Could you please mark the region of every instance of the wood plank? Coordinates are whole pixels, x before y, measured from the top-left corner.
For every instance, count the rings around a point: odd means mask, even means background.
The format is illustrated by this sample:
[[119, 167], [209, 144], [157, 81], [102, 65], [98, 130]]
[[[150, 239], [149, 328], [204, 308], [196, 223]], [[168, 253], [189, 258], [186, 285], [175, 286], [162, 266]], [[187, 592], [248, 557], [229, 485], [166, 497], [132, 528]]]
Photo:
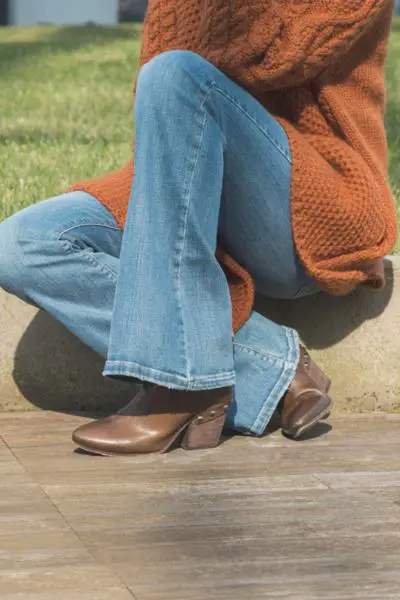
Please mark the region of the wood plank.
[[[1, 598], [9, 596], [14, 600], [18, 594], [25, 600], [25, 594], [36, 594], [43, 598], [49, 597], [53, 600], [59, 600], [61, 592], [72, 600], [79, 600], [85, 592], [88, 597], [96, 597], [95, 593], [103, 593], [105, 589], [121, 594], [124, 588], [118, 578], [107, 569], [97, 564], [74, 564], [65, 566], [43, 567], [34, 569], [16, 568], [0, 571], [0, 580]], [[121, 596], [125, 600], [125, 596], [131, 597], [126, 594]], [[110, 600], [114, 598], [111, 594]]]
[[[361, 472], [356, 470], [350, 473], [343, 473], [339, 472], [329, 473], [317, 473], [317, 478], [331, 488], [337, 490], [354, 488], [357, 489], [368, 489], [375, 490], [379, 488], [399, 488], [399, 501], [400, 499], [400, 471], [388, 470], [377, 471], [377, 470]], [[399, 463], [399, 457], [395, 457], [395, 462]]]
[[[161, 486], [182, 486], [191, 482], [198, 487], [198, 492], [213, 481], [228, 480], [232, 486], [252, 485], [258, 487], [288, 487], [287, 477], [291, 477], [294, 486], [319, 488], [327, 485], [319, 474], [337, 472], [341, 473], [385, 471], [395, 471], [399, 470], [398, 441], [378, 441], [367, 444], [355, 444], [350, 448], [343, 444], [321, 446], [310, 442], [303, 445], [297, 444], [287, 447], [276, 447], [262, 440], [243, 440], [238, 438], [229, 441], [216, 450], [187, 453], [181, 450], [175, 450], [166, 455], [119, 457], [106, 458], [75, 453], [72, 443], [67, 445], [37, 447], [34, 452], [28, 447], [13, 448], [16, 456], [30, 475], [45, 486], [69, 484], [86, 485], [108, 483], [120, 481], [127, 485], [141, 485], [144, 481], [149, 490]], [[318, 481], [313, 479], [314, 474], [318, 475]], [[249, 479], [248, 483], [242, 483], [245, 479]]]
[[77, 416], [64, 413], [56, 413], [49, 411], [31, 411], [33, 412], [9, 413], [0, 414], [1, 431], [1, 435], [10, 447], [51, 445], [68, 444], [71, 442], [71, 431], [82, 423], [91, 420], [87, 417]]
[[400, 573], [398, 567], [400, 552], [400, 415], [336, 419], [330, 434], [296, 443], [281, 436], [279, 432], [258, 440], [246, 437], [229, 438], [219, 449], [189, 453], [178, 450], [166, 455], [104, 458], [75, 453], [70, 440], [71, 429], [83, 420], [78, 416], [49, 414], [0, 418], [4, 438], [12, 449], [0, 444], [0, 471], [9, 476], [9, 484], [0, 491], [0, 578], [1, 600], [108, 600], [125, 600], [136, 596], [137, 600], [220, 600], [266, 598], [277, 600], [391, 600], [400, 598]]
[[[20, 446], [48, 445], [71, 445], [71, 433], [74, 428], [92, 419], [87, 415], [59, 413], [48, 411], [31, 411], [33, 412], [10, 413], [0, 413], [1, 435], [12, 448]], [[389, 414], [383, 413], [369, 413], [360, 415], [335, 415], [329, 422], [333, 428], [324, 425], [316, 430], [318, 435], [309, 441], [294, 442], [282, 436], [279, 430], [259, 441], [270, 446], [293, 447], [293, 444], [300, 445], [311, 442], [320, 445], [328, 445], [333, 442], [346, 444], [350, 435], [355, 444], [370, 442], [378, 438], [389, 439], [394, 442], [398, 433], [400, 425], [400, 413]], [[240, 437], [236, 440], [244, 439]]]
[[55, 590], [49, 590], [37, 592], [31, 592], [25, 591], [23, 592], [2, 594], [1, 600], [88, 600], [134, 600], [134, 595], [124, 586], [120, 586], [114, 585], [114, 586], [101, 589], [90, 589], [70, 590], [66, 591], [59, 589]]

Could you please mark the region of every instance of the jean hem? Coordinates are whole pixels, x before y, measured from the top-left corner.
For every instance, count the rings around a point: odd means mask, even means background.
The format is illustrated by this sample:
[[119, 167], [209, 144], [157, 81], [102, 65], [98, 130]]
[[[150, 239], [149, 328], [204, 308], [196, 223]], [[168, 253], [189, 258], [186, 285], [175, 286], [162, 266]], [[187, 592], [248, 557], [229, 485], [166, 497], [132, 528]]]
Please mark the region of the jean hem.
[[296, 331], [287, 327], [283, 327], [286, 335], [289, 350], [287, 360], [283, 363], [283, 367], [279, 377], [274, 387], [263, 404], [256, 419], [253, 424], [248, 430], [248, 433], [259, 437], [263, 435], [280, 401], [288, 389], [295, 376], [300, 357], [300, 346], [299, 337]]
[[111, 378], [117, 377], [130, 378], [140, 380], [160, 385], [172, 389], [188, 391], [198, 391], [233, 386], [235, 383], [235, 372], [231, 371], [214, 375], [201, 376], [189, 378], [176, 374], [168, 373], [135, 363], [119, 361], [107, 361], [103, 371], [103, 376]]

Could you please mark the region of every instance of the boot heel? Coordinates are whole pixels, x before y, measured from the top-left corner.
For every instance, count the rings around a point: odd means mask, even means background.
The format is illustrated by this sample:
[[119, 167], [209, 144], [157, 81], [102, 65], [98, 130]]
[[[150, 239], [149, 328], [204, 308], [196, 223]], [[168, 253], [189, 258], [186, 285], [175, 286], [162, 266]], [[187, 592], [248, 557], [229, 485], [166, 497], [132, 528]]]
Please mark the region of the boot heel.
[[227, 404], [212, 407], [196, 416], [190, 423], [181, 442], [181, 446], [186, 450], [191, 450], [211, 448], [215, 448], [220, 444], [220, 440], [226, 418], [226, 412], [228, 408]]
[[329, 392], [331, 385], [331, 381], [319, 367], [316, 363], [315, 363], [309, 358], [310, 362], [308, 370], [310, 376], [314, 381], [319, 389], [326, 394]]

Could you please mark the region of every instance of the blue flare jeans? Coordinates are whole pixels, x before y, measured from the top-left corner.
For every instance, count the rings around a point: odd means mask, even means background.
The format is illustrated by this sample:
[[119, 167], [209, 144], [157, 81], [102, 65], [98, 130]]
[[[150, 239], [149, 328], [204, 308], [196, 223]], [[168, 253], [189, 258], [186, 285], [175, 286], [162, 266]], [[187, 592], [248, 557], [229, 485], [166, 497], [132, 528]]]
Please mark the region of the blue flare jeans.
[[180, 390], [202, 390], [234, 385], [234, 400], [228, 416], [228, 426], [243, 433], [261, 435], [294, 376], [299, 360], [299, 341], [296, 331], [275, 323], [255, 312], [236, 335], [232, 336], [232, 310], [226, 277], [215, 257], [217, 237], [225, 250], [253, 275], [258, 292], [276, 298], [292, 298], [314, 292], [316, 287], [298, 258], [293, 239], [290, 208], [291, 158], [287, 136], [279, 123], [253, 97], [204, 59], [190, 52], [174, 51], [160, 55], [140, 69], [135, 107], [135, 174], [125, 229], [121, 231], [112, 214], [94, 197], [84, 192], [72, 192], [30, 206], [0, 224], [0, 287], [46, 310], [105, 359], [104, 376], [139, 379]]

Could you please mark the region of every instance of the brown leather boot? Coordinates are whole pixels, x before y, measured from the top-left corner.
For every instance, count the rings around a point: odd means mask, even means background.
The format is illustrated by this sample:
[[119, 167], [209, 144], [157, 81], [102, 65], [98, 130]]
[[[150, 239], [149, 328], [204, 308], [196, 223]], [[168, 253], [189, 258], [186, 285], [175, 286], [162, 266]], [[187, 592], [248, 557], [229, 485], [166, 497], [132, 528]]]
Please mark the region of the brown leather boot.
[[300, 360], [295, 377], [291, 384], [282, 401], [281, 424], [282, 429], [285, 434], [293, 438], [298, 438], [321, 420], [329, 416], [330, 408], [332, 401], [328, 394], [331, 383], [327, 376], [321, 370], [312, 360], [306, 349], [300, 346]]
[[190, 392], [173, 390], [157, 385], [145, 384], [133, 400], [116, 414], [81, 426], [74, 431], [72, 437], [74, 442], [82, 449], [102, 455], [153, 453], [165, 453], [182, 434], [181, 446], [188, 450], [215, 447], [219, 445], [228, 407], [232, 400], [232, 387], [204, 391]]

